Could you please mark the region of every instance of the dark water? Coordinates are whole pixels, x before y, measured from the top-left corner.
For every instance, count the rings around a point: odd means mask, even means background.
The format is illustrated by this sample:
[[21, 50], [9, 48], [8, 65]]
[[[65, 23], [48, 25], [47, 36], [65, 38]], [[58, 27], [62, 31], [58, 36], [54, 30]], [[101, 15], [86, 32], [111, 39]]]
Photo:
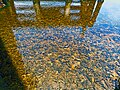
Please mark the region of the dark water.
[[[24, 63], [25, 73], [32, 76], [33, 84], [30, 84], [28, 88], [33, 88], [30, 90], [91, 90], [113, 90], [115, 87], [115, 79], [118, 79], [120, 76], [120, 7], [119, 9], [120, 1], [118, 0], [114, 1], [110, 0], [99, 0], [95, 2], [94, 0], [86, 1], [81, 1], [64, 3], [64, 1], [60, 2], [54, 1], [41, 1], [39, 5], [35, 2], [29, 1], [16, 1], [8, 7], [0, 12], [0, 23], [1, 37], [4, 42], [8, 41], [5, 46], [10, 48], [7, 49], [11, 49], [10, 45], [8, 45], [13, 43], [12, 42], [16, 42], [17, 47], [15, 52], [19, 51], [19, 54], [21, 54], [21, 59]], [[16, 54], [12, 51], [11, 57]], [[13, 41], [9, 43], [9, 39], [12, 39]], [[10, 34], [12, 37], [10, 38]]]

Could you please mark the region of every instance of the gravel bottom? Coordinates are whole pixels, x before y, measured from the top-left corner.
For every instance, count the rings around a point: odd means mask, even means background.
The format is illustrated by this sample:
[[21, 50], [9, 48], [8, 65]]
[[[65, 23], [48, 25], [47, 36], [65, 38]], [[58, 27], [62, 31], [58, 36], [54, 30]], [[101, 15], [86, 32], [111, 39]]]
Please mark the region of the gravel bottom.
[[22, 54], [22, 58], [24, 62], [26, 70], [26, 73], [28, 73], [32, 75], [35, 80], [34, 84], [35, 84], [37, 90], [41, 89], [58, 90], [58, 89], [65, 90], [72, 90], [70, 89], [77, 90], [108, 90], [113, 90], [115, 86], [114, 87], [116, 78], [117, 80], [120, 75], [120, 44], [119, 40], [118, 42], [115, 41], [120, 39], [120, 35], [118, 34], [113, 34], [113, 32], [109, 33], [105, 33], [110, 29], [105, 29], [105, 27], [100, 26], [96, 26], [101, 29], [99, 30], [93, 27], [91, 31], [90, 27], [85, 33], [83, 38], [83, 36], [81, 27], [58, 27], [38, 28], [34, 27], [28, 28], [30, 27], [22, 28], [15, 28], [14, 31], [18, 44], [18, 48], [21, 54]]

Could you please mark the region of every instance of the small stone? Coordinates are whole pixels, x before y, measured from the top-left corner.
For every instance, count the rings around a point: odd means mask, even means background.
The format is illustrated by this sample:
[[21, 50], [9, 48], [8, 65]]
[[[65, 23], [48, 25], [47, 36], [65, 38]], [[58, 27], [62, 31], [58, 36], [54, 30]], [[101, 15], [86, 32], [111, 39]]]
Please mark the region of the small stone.
[[75, 65], [71, 65], [71, 69], [74, 70], [75, 69]]

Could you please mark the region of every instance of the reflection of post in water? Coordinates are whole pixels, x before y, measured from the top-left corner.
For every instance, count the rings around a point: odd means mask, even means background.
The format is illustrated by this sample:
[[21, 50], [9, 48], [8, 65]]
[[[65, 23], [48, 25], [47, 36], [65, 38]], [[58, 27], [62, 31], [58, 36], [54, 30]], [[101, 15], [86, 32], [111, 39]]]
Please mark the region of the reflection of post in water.
[[17, 18], [16, 9], [14, 4], [14, 0], [10, 0], [6, 3], [8, 3], [8, 7], [6, 9], [7, 12], [5, 13], [9, 14], [11, 21], [15, 21], [11, 24], [15, 25], [16, 23], [20, 23], [19, 22]]
[[70, 8], [72, 1], [73, 0], [66, 0], [65, 5], [65, 9], [64, 10], [65, 14], [64, 12], [65, 17], [69, 16], [70, 12]]
[[36, 14], [36, 18], [38, 21], [41, 20], [42, 16], [41, 13], [40, 0], [33, 0], [33, 4]]
[[14, 4], [14, 0], [9, 0], [10, 10], [12, 15], [16, 15], [16, 10]]
[[97, 3], [96, 7], [94, 11], [88, 24], [89, 27], [92, 27], [94, 23], [95, 22], [99, 12], [102, 5], [104, 1], [105, 0], [98, 0]]
[[85, 29], [86, 31], [86, 26], [88, 26], [88, 24], [92, 15], [93, 10], [95, 5], [95, 0], [88, 0], [84, 1], [86, 0], [81, 0], [81, 8], [80, 17], [81, 25], [84, 31]]
[[12, 15], [16, 15], [16, 11], [14, 5], [14, 0], [3, 0], [4, 4], [8, 5], [9, 7], [10, 12]]
[[[83, 29], [83, 33], [82, 33], [84, 36], [84, 31], [85, 31], [87, 27], [92, 27], [98, 15], [98, 14], [103, 2], [105, 1], [103, 0], [81, 0], [81, 6], [80, 19], [80, 23]], [[97, 5], [95, 8], [95, 4], [97, 3]]]

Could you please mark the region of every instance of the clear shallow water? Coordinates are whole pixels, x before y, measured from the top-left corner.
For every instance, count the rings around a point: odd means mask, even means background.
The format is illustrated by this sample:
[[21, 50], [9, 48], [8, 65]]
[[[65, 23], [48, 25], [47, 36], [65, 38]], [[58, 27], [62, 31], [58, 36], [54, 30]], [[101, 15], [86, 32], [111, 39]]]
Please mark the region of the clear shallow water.
[[[17, 15], [16, 20], [17, 18], [17, 23], [11, 25], [12, 30], [14, 33], [17, 42], [17, 46], [24, 62], [24, 66], [27, 74], [31, 74], [34, 79], [35, 76], [34, 85], [35, 83], [35, 88], [40, 89], [48, 89], [52, 90], [63, 89], [72, 90], [70, 89], [76, 90], [80, 89], [81, 90], [113, 90], [115, 87], [115, 79], [120, 76], [120, 27], [119, 23], [120, 23], [119, 17], [120, 11], [119, 7], [120, 3], [119, 1], [115, 1], [117, 2], [107, 0], [101, 3], [98, 3], [98, 9], [93, 8], [94, 13], [90, 12], [92, 6], [88, 8], [87, 7], [88, 2], [83, 3], [83, 6], [78, 5], [78, 7], [74, 9], [74, 5], [71, 5], [71, 9], [69, 17], [64, 16], [64, 11], [65, 11], [63, 2], [53, 2], [47, 3], [41, 2], [41, 9], [30, 6], [26, 8], [25, 4], [29, 3], [31, 5], [29, 2], [15, 2], [16, 11]], [[72, 19], [71, 16], [74, 18], [79, 17], [78, 19]], [[80, 12], [77, 12], [79, 8]], [[33, 13], [31, 13], [31, 9]], [[26, 12], [30, 11], [30, 13]], [[94, 2], [90, 3], [93, 4]], [[36, 8], [38, 11], [37, 13]]]

